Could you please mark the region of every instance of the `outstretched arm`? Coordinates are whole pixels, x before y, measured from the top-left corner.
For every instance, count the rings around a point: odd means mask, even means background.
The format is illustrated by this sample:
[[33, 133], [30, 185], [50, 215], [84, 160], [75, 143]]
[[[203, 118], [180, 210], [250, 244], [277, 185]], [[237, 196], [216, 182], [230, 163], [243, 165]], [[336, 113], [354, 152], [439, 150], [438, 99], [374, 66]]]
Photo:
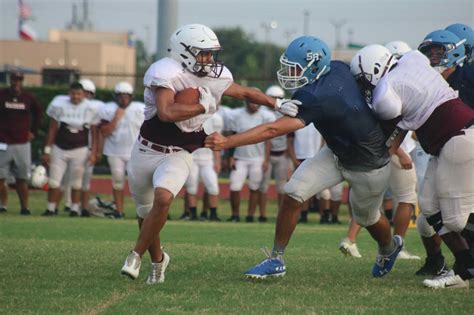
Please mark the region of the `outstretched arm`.
[[218, 133], [214, 133], [207, 137], [205, 141], [205, 146], [214, 150], [218, 150], [231, 148], [249, 144], [254, 144], [282, 135], [286, 134], [305, 127], [304, 122], [298, 118], [294, 118], [285, 116], [273, 122], [260, 125], [244, 132], [227, 137], [222, 136]]
[[276, 108], [276, 99], [272, 97], [268, 96], [259, 90], [254, 88], [244, 87], [234, 82], [224, 93], [224, 95], [232, 97], [238, 99], [251, 102], [257, 104], [266, 106], [272, 108]]

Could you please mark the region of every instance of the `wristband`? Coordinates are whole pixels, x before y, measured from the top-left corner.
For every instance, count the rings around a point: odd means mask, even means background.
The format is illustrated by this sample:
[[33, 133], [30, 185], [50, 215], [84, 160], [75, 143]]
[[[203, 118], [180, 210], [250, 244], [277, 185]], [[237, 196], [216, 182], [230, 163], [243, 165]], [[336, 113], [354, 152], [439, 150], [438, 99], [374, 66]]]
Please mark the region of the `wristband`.
[[51, 146], [45, 146], [43, 152], [45, 153], [43, 154], [48, 154], [48, 156], [51, 152]]

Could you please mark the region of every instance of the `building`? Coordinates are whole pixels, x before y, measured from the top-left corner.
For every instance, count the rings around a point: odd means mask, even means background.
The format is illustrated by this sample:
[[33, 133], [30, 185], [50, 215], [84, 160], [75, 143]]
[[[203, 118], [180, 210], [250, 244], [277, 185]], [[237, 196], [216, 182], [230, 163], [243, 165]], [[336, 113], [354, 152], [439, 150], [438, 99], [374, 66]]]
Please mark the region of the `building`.
[[131, 43], [128, 33], [123, 33], [61, 30], [53, 29], [49, 31], [48, 41], [0, 40], [0, 82], [8, 77], [4, 73], [11, 68], [26, 69], [25, 84], [33, 86], [67, 84], [81, 77], [87, 77], [94, 81], [98, 88], [113, 88], [118, 81], [126, 81], [134, 85], [136, 68], [135, 59], [135, 49]]

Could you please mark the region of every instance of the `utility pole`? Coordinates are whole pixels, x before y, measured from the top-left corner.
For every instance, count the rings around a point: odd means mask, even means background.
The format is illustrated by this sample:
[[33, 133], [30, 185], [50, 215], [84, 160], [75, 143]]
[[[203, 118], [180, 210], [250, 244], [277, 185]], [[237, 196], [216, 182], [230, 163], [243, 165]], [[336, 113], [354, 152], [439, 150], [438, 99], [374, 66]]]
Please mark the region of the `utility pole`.
[[264, 30], [265, 34], [265, 44], [266, 48], [265, 50], [264, 71], [264, 76], [265, 78], [269, 78], [271, 77], [270, 72], [270, 63], [271, 59], [270, 52], [270, 32], [278, 27], [278, 23], [275, 21], [270, 21], [269, 23], [265, 22], [261, 22], [261, 26]]
[[341, 40], [341, 27], [347, 23], [347, 20], [343, 19], [340, 20], [331, 20], [330, 22], [333, 27], [334, 27], [335, 31], [335, 49], [341, 49], [343, 46]]
[[303, 13], [303, 35], [308, 35], [309, 33], [309, 20], [310, 14], [309, 10], [305, 9]]

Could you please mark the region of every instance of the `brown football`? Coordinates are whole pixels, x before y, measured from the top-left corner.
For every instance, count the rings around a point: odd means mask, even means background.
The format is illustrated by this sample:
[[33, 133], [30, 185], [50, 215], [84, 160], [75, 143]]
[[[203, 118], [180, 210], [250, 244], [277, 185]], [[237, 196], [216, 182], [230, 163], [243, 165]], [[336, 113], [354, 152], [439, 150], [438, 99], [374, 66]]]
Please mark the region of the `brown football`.
[[188, 88], [183, 90], [176, 93], [175, 96], [175, 101], [176, 103], [187, 104], [198, 104], [199, 102], [200, 93], [198, 89], [196, 88]]

